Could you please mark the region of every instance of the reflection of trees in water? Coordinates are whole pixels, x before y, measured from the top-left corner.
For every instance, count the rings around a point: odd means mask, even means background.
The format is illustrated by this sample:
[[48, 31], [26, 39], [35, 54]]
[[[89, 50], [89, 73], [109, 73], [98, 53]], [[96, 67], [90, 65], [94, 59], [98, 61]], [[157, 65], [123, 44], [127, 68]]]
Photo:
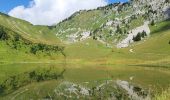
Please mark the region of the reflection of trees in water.
[[0, 84], [0, 95], [8, 94], [8, 93], [12, 92], [21, 87], [25, 86], [34, 82], [41, 82], [51, 80], [55, 80], [62, 79], [64, 78], [64, 74], [66, 70], [65, 67], [61, 72], [57, 72], [59, 71], [54, 67], [49, 67], [51, 68], [38, 68], [32, 71], [23, 73], [21, 74], [16, 75], [8, 77], [8, 78], [1, 83]]
[[64, 78], [64, 74], [66, 70], [65, 67], [61, 73], [60, 72], [59, 78], [65, 79]]
[[64, 57], [63, 66], [63, 70], [60, 75], [64, 80], [64, 73], [66, 72], [67, 66], [67, 57], [65, 53], [63, 54], [65, 54]]

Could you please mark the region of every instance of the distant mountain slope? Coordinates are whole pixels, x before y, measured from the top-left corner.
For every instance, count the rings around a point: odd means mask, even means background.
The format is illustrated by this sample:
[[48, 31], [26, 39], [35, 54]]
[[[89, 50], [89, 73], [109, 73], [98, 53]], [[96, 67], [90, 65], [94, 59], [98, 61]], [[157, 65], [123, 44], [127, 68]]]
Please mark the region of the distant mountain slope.
[[39, 43], [52, 44], [58, 44], [60, 42], [58, 38], [56, 37], [54, 33], [53, 34], [47, 26], [35, 26], [25, 21], [15, 18], [9, 16], [2, 13], [0, 13], [0, 26], [12, 31], [18, 34], [19, 35], [20, 35], [24, 38], [35, 43]]
[[64, 48], [61, 44], [61, 43], [54, 33], [51, 32], [48, 26], [35, 26], [25, 21], [11, 17], [2, 13], [0, 13], [0, 56], [0, 63], [9, 62], [19, 62], [31, 60], [32, 61], [36, 60], [49, 59], [58, 59], [56, 58], [65, 56], [63, 50], [65, 49]]
[[[67, 19], [52, 27], [54, 33], [57, 33], [57, 36], [62, 40], [67, 42], [68, 43], [72, 43], [84, 40], [88, 38], [92, 38], [106, 44], [116, 45], [124, 39], [131, 33], [133, 33], [132, 36], [131, 40], [129, 39], [125, 44], [129, 45], [128, 41], [132, 41], [133, 37], [136, 37], [139, 32], [142, 31], [147, 31], [146, 28], [148, 29], [150, 24], [154, 25], [157, 21], [158, 22], [165, 20], [169, 18], [170, 10], [169, 12], [170, 6], [170, 1], [168, 0], [132, 0], [126, 3], [119, 3], [111, 4], [105, 7], [101, 7], [97, 9], [94, 10], [82, 11], [77, 12]], [[139, 28], [138, 27], [142, 28], [140, 31], [135, 28]], [[151, 30], [149, 30], [147, 34], [149, 34]], [[144, 28], [140, 26], [144, 25], [145, 25]]]
[[[102, 43], [107, 44], [108, 47], [115, 46], [122, 48], [120, 47], [126, 47], [131, 43], [135, 41], [141, 40], [141, 38], [143, 38], [149, 35], [151, 30], [150, 30], [148, 25], [153, 25], [157, 22], [160, 22], [169, 18], [170, 16], [170, 1], [168, 0], [131, 0], [131, 1], [124, 3], [115, 3], [104, 7], [100, 7], [94, 10], [82, 11], [77, 12], [70, 17], [66, 19], [58, 24], [54, 26], [35, 26], [25, 21], [11, 17], [7, 15], [0, 13], [0, 26], [4, 27], [13, 31], [17, 33], [26, 39], [31, 41], [35, 43], [56, 44], [62, 43], [60, 41], [60, 40], [65, 42], [66, 43], [72, 43], [80, 41], [85, 40], [88, 38], [92, 38], [101, 42]], [[138, 37], [140, 34], [137, 33], [141, 33], [142, 37]]]
[[53, 44], [46, 44], [46, 42], [37, 41], [37, 43], [33, 41], [30, 39], [24, 37], [18, 33], [10, 29], [0, 26], [0, 59], [0, 63], [11, 61], [21, 61], [19, 62], [26, 61], [23, 59], [27, 59], [26, 62], [29, 58], [29, 60], [37, 59], [38, 56], [40, 61], [40, 57], [52, 57], [60, 55], [60, 54], [65, 56], [63, 51], [64, 49], [64, 47], [60, 45]]

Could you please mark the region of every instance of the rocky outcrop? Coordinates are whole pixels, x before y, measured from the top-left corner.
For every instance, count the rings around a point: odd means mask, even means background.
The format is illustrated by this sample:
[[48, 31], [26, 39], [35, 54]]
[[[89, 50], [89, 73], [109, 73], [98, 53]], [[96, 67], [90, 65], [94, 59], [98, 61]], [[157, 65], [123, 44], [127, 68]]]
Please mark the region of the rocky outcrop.
[[117, 44], [117, 48], [121, 48], [128, 47], [130, 43], [133, 43], [134, 42], [133, 38], [137, 36], [138, 33], [146, 32], [146, 34], [148, 37], [150, 33], [150, 29], [148, 25], [149, 23], [150, 22], [145, 22], [144, 25], [141, 26], [134, 29], [130, 31], [129, 32], [128, 36], [126, 37], [128, 38], [126, 38], [119, 43]]

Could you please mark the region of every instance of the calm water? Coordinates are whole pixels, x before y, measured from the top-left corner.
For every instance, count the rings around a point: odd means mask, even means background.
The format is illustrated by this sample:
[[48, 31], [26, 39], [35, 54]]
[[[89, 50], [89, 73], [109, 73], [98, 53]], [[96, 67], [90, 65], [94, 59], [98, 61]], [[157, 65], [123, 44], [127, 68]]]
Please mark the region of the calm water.
[[77, 82], [87, 82], [99, 80], [111, 80], [109, 79], [116, 80], [125, 80], [142, 86], [148, 88], [155, 88], [159, 89], [166, 88], [170, 85], [170, 70], [168, 69], [148, 67], [132, 66], [118, 66], [112, 65], [108, 66], [104, 65], [94, 65], [88, 66], [82, 65], [54, 64], [9, 64], [7, 65], [0, 65], [0, 82], [2, 82], [2, 81], [10, 76], [22, 73], [33, 70], [38, 68], [53, 67], [60, 69], [66, 69], [66, 71], [64, 74], [64, 80], [68, 81]]

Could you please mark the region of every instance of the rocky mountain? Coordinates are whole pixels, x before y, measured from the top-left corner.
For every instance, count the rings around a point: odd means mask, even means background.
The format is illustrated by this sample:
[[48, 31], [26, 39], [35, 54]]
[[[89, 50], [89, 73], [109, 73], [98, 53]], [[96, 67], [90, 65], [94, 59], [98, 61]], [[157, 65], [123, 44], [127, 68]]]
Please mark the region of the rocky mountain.
[[105, 44], [109, 47], [115, 46], [115, 45], [119, 48], [123, 47], [127, 47], [131, 42], [138, 41], [145, 37], [149, 36], [150, 32], [151, 32], [149, 28], [150, 25], [155, 25], [155, 23], [163, 21], [169, 18], [170, 16], [170, 1], [168, 0], [131, 0], [131, 1], [124, 3], [117, 3], [111, 4], [105, 7], [100, 7], [94, 10], [82, 11], [77, 12], [67, 19], [52, 27], [53, 31], [61, 40], [66, 42], [67, 43], [72, 43], [84, 40], [88, 38], [92, 38], [101, 42]]
[[62, 40], [65, 43], [72, 43], [85, 40], [89, 38], [94, 38], [92, 39], [97, 40], [104, 44], [105, 44], [109, 47], [116, 46], [119, 48], [126, 47], [132, 42], [141, 40], [146, 37], [149, 36], [150, 32], [151, 32], [149, 28], [150, 25], [155, 25], [155, 23], [163, 21], [169, 18], [170, 16], [170, 1], [168, 0], [131, 0], [131, 1], [124, 3], [115, 3], [104, 7], [100, 7], [94, 10], [82, 11], [77, 12], [68, 18], [64, 20], [58, 24], [54, 26], [34, 26], [27, 22], [22, 20], [17, 19], [1, 13], [0, 16], [0, 22], [1, 20], [0, 26], [3, 27], [7, 28], [19, 34], [23, 37], [36, 43], [55, 44], [61, 43]]

